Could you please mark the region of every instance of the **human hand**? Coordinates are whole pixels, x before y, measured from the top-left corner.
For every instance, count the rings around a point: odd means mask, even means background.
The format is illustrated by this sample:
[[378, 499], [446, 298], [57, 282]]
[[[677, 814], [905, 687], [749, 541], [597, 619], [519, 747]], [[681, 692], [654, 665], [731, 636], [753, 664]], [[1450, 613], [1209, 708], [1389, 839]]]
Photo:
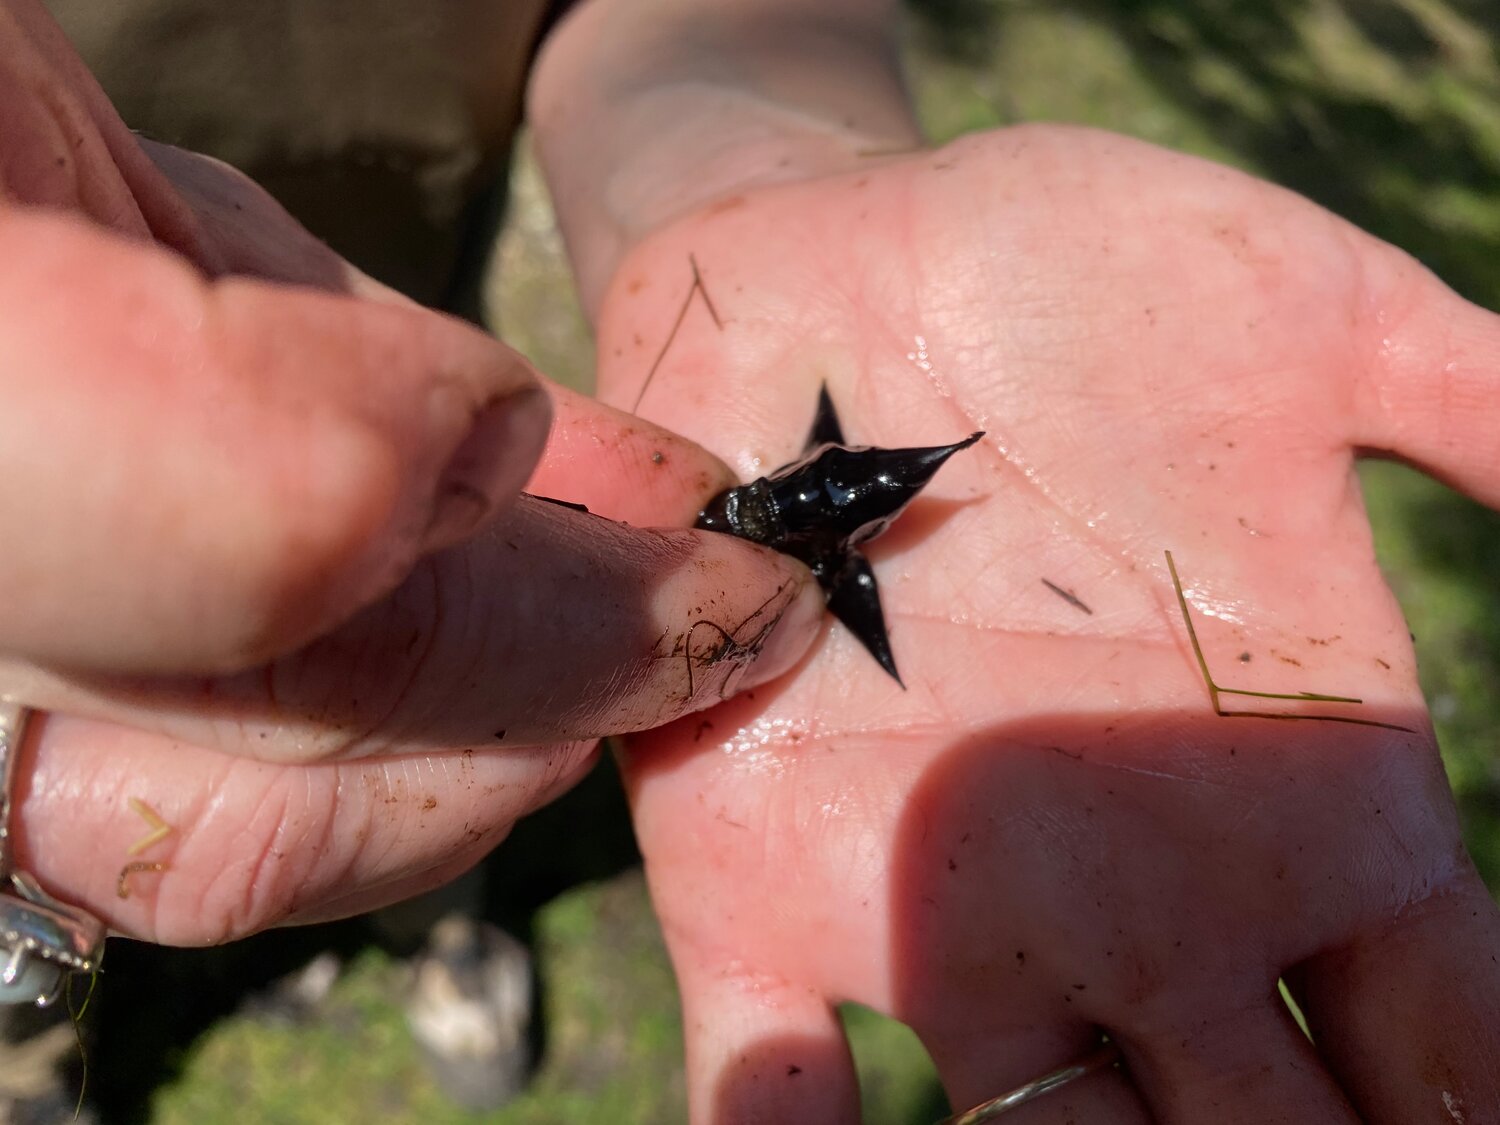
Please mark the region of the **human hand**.
[[[0, 419], [0, 585], [10, 597], [0, 628], [0, 683], [8, 696], [62, 712], [33, 723], [11, 815], [15, 861], [57, 895], [140, 937], [197, 945], [285, 922], [337, 916], [409, 895], [463, 870], [589, 764], [598, 734], [653, 725], [787, 666], [815, 632], [822, 608], [802, 569], [766, 552], [687, 532], [643, 532], [517, 496], [523, 485], [636, 524], [684, 522], [730, 472], [693, 444], [539, 382], [520, 357], [476, 330], [408, 303], [346, 266], [245, 178], [217, 162], [137, 139], [125, 129], [48, 16], [29, 0], [0, 3], [0, 366], [6, 409]], [[766, 648], [697, 671], [694, 695], [670, 647], [693, 608], [718, 602], [731, 614], [768, 602]], [[132, 797], [175, 829], [138, 855], [129, 848], [151, 833]], [[164, 868], [121, 876], [129, 862]], [[549, 414], [557, 431], [543, 456]]]
[[[1500, 504], [1500, 430], [1493, 424], [1500, 321], [1460, 300], [1410, 259], [1289, 193], [1218, 166], [1096, 132], [1032, 126], [983, 135], [832, 178], [732, 195], [649, 238], [626, 257], [601, 308], [601, 390], [615, 404], [631, 405], [688, 289], [691, 253], [724, 326], [691, 307], [639, 407], [642, 415], [705, 443], [750, 479], [797, 456], [825, 380], [853, 443], [944, 444], [981, 428], [987, 439], [954, 458], [894, 529], [871, 547], [905, 693], [836, 625], [795, 673], [713, 711], [632, 740], [624, 761], [641, 845], [684, 998], [695, 1121], [856, 1121], [856, 1084], [833, 1004], [858, 1000], [911, 1024], [929, 1048], [956, 1108], [999, 1094], [1085, 1054], [1102, 1028], [1124, 1049], [1129, 1072], [1091, 1077], [1011, 1114], [1007, 1122], [1500, 1121], [1500, 917], [1466, 856], [1419, 690], [1405, 623], [1376, 566], [1352, 460], [1363, 450], [1407, 459], [1492, 505]], [[1173, 549], [1217, 681], [1243, 689], [1362, 696], [1362, 705], [1225, 698], [1226, 708], [1326, 714], [1393, 726], [1214, 716], [1162, 559]], [[1303, 1038], [1276, 994], [1284, 976], [1302, 1001], [1318, 1045]], [[1044, 579], [1078, 595], [1088, 614], [1047, 590]]]

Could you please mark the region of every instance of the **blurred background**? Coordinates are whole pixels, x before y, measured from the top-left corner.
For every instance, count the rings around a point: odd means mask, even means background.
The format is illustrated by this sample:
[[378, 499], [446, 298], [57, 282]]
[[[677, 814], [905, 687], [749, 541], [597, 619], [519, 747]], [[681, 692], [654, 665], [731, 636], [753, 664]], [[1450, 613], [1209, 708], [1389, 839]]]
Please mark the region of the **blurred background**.
[[[483, 889], [486, 916], [531, 946], [537, 994], [530, 1039], [539, 1060], [526, 1091], [504, 1108], [480, 1114], [455, 1107], [424, 1064], [403, 1010], [414, 968], [395, 943], [375, 943], [361, 920], [262, 936], [221, 950], [171, 951], [115, 940], [91, 1014], [87, 1119], [176, 1124], [180, 1122], [668, 1123], [685, 1120], [679, 1016], [674, 986], [615, 779], [607, 761], [577, 792], [521, 825], [492, 862]], [[1500, 308], [1500, 0], [974, 0], [907, 0], [906, 62], [919, 109], [933, 140], [1022, 121], [1084, 122], [1234, 165], [1297, 190], [1417, 256], [1469, 299]], [[1382, 563], [1415, 632], [1423, 682], [1465, 824], [1469, 847], [1492, 889], [1500, 889], [1500, 518], [1394, 464], [1368, 464], [1361, 469]], [[483, 292], [488, 315], [504, 336], [552, 376], [587, 389], [591, 380], [591, 340], [572, 295], [549, 205], [524, 141], [518, 151], [502, 248]], [[909, 1032], [864, 1010], [846, 1011], [865, 1094], [865, 1121], [887, 1125], [929, 1123], [945, 1109], [926, 1057]], [[55, 1104], [4, 1113], [0, 1122], [59, 1120]]]

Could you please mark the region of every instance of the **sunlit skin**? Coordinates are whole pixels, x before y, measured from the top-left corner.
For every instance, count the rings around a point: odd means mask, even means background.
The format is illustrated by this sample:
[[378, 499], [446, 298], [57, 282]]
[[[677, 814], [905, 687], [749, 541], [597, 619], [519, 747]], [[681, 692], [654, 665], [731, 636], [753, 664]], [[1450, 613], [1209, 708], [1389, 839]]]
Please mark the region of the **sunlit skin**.
[[[692, 252], [724, 324], [688, 314], [640, 409], [646, 417], [704, 443], [748, 480], [798, 455], [811, 402], [826, 380], [847, 432], [878, 445], [936, 444], [978, 429], [988, 436], [950, 464], [870, 553], [907, 689], [902, 693], [837, 623], [793, 674], [701, 716], [631, 740], [623, 756], [650, 882], [683, 989], [694, 1121], [857, 1121], [855, 1079], [832, 1005], [857, 1000], [909, 1022], [928, 1045], [955, 1106], [972, 1105], [1085, 1054], [1103, 1028], [1123, 1046], [1130, 1075], [1093, 1076], [1006, 1121], [1473, 1123], [1500, 1119], [1500, 922], [1465, 853], [1416, 678], [1406, 624], [1376, 565], [1353, 462], [1365, 450], [1406, 458], [1492, 505], [1500, 501], [1500, 429], [1494, 425], [1500, 320], [1461, 301], [1409, 258], [1289, 193], [1227, 169], [1098, 132], [1024, 126], [822, 180], [738, 193], [645, 239], [619, 266], [598, 318], [603, 397], [629, 406], [689, 284]], [[1185, 631], [1162, 550], [1172, 549], [1208, 664], [1236, 689], [1360, 697], [1363, 704], [1249, 700], [1257, 708], [1363, 716], [1412, 730], [1216, 716]], [[1276, 999], [1283, 975], [1302, 999], [1319, 1042], [1315, 1051]]]

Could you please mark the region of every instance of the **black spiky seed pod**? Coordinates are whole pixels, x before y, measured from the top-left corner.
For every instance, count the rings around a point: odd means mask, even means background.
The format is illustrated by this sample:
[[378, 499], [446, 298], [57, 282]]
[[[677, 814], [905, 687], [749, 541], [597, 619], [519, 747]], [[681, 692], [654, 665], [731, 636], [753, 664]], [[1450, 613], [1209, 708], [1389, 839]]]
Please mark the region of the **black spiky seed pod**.
[[885, 671], [901, 683], [891, 649], [874, 573], [858, 547], [883, 533], [953, 454], [978, 442], [982, 432], [945, 446], [894, 449], [846, 446], [825, 389], [813, 431], [814, 437], [831, 436], [802, 458], [752, 482], [722, 491], [703, 508], [694, 526], [733, 535], [796, 557], [810, 568], [825, 592], [830, 611], [852, 631]]

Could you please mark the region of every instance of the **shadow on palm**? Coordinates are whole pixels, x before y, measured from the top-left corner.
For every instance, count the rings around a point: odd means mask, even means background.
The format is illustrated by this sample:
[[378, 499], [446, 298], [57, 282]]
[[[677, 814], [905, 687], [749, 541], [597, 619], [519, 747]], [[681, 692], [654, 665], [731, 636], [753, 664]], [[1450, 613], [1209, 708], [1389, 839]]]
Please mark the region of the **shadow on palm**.
[[[1452, 877], [1457, 831], [1442, 775], [1425, 740], [1388, 732], [1221, 719], [1196, 711], [1132, 715], [1058, 714], [997, 726], [958, 740], [932, 757], [885, 826], [860, 825], [846, 841], [880, 837], [889, 885], [876, 890], [848, 874], [849, 854], [805, 839], [799, 868], [734, 873], [738, 909], [750, 916], [802, 923], [777, 960], [762, 959], [769, 941], [749, 957], [764, 974], [806, 980], [805, 946], [859, 936], [832, 959], [843, 967], [819, 982], [826, 994], [882, 1004], [921, 1035], [957, 1102], [976, 1101], [1047, 1069], [1046, 1056], [1028, 1071], [1029, 1039], [1085, 1044], [1102, 1029], [1123, 1043], [1138, 1084], [1169, 1083], [1180, 1051], [1247, 1073], [1285, 1055], [1305, 1064], [1313, 1055], [1277, 993], [1278, 977], [1332, 949], [1339, 949]], [[840, 1065], [839, 1048], [814, 1036], [769, 1036], [746, 1047], [750, 1062], [724, 1076], [716, 1090], [717, 1120], [735, 1121], [779, 1084], [792, 1098], [802, 1077]], [[1218, 1039], [1218, 1025], [1246, 1026], [1246, 1012], [1286, 1035], [1279, 1041], [1248, 1036], [1237, 1053]], [[880, 749], [855, 743], [824, 747], [848, 778], [866, 773]], [[972, 1088], [975, 1044], [993, 1052], [990, 1088]], [[1421, 726], [1421, 711], [1381, 709], [1380, 721]], [[827, 929], [827, 917], [855, 920]]]

